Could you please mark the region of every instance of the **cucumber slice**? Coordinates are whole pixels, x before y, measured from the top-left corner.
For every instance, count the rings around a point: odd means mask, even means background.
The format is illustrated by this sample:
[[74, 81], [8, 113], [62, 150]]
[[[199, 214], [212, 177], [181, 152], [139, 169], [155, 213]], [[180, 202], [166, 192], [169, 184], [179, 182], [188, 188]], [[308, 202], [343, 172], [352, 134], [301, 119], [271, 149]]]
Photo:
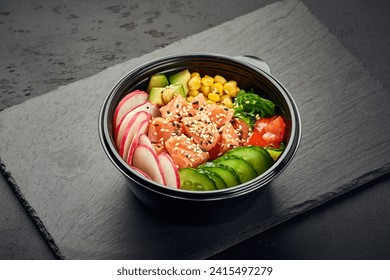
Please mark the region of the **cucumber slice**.
[[192, 168], [184, 168], [180, 170], [179, 169], [179, 173], [181, 185], [180, 188], [185, 190], [202, 191], [216, 190], [217, 189], [215, 184], [213, 180], [205, 174], [203, 174]]
[[244, 183], [253, 179], [258, 176], [256, 171], [249, 163], [242, 159], [237, 157], [228, 157], [227, 155], [227, 157], [220, 160], [217, 162], [223, 166], [228, 166], [234, 169], [236, 173], [239, 177], [242, 183]]
[[266, 155], [262, 152], [259, 149], [248, 146], [243, 146], [231, 150], [227, 152], [224, 156], [236, 156], [243, 159], [244, 160], [250, 164], [256, 171], [258, 175], [260, 175], [270, 168], [272, 164], [272, 163]]
[[273, 160], [272, 158], [268, 152], [263, 148], [259, 146], [247, 146], [257, 150], [258, 151], [262, 153], [263, 153], [263, 154], [267, 159], [271, 165], [275, 162]]
[[208, 176], [213, 180], [215, 184], [217, 189], [223, 189], [227, 188], [227, 186], [225, 182], [221, 177], [221, 176], [214, 172], [213, 171], [201, 168], [197, 168], [197, 171]]
[[241, 184], [241, 183], [240, 179], [236, 173], [231, 167], [227, 166], [223, 166], [212, 162], [208, 162], [197, 168], [202, 168], [202, 169], [211, 171], [219, 175], [224, 181], [228, 188], [231, 187]]

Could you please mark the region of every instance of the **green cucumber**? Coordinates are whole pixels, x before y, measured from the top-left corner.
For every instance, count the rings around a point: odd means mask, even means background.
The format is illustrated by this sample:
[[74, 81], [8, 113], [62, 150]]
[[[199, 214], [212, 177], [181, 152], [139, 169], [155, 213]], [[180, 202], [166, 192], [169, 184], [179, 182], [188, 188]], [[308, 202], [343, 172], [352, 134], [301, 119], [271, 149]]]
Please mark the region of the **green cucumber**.
[[204, 191], [215, 190], [217, 189], [215, 184], [213, 180], [208, 176], [197, 171], [196, 169], [192, 168], [184, 168], [179, 170], [180, 181], [181, 185], [180, 188], [184, 190], [200, 191]]
[[262, 152], [259, 149], [248, 146], [243, 146], [231, 150], [226, 153], [223, 157], [228, 156], [236, 156], [243, 159], [244, 160], [250, 164], [256, 171], [258, 175], [260, 175], [270, 168], [272, 164], [272, 163], [266, 155]]
[[228, 166], [223, 166], [219, 164], [211, 162], [207, 162], [200, 167], [197, 167], [202, 169], [211, 171], [219, 175], [224, 181], [228, 188], [231, 187], [241, 184], [240, 178], [238, 176], [234, 170]]
[[223, 166], [228, 166], [232, 168], [236, 173], [239, 177], [241, 182], [244, 183], [253, 179], [258, 176], [256, 171], [249, 163], [242, 159], [237, 157], [231, 157], [227, 156], [217, 162]]
[[227, 188], [227, 186], [225, 182], [222, 178], [221, 176], [214, 172], [213, 171], [201, 168], [200, 168], [195, 169], [199, 172], [208, 176], [213, 180], [215, 184], [217, 189], [223, 189]]
[[270, 155], [263, 147], [259, 146], [247, 146], [257, 150], [258, 151], [262, 153], [263, 153], [263, 154], [267, 159], [271, 165], [275, 162], [274, 161], [272, 157]]

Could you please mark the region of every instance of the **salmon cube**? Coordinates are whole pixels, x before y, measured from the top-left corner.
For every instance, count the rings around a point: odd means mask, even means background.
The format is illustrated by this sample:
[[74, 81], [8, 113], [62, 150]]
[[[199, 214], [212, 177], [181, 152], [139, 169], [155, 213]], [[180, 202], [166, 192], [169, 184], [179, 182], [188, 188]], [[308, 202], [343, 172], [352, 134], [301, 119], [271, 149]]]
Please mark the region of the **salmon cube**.
[[222, 134], [221, 132], [220, 149], [220, 153], [223, 154], [231, 149], [238, 147], [241, 145], [241, 140], [240, 140], [236, 131], [231, 123], [227, 123], [221, 128]]
[[184, 134], [193, 139], [193, 141], [199, 145], [201, 149], [208, 151], [213, 148], [216, 144], [218, 140], [218, 133], [219, 135], [218, 129], [214, 123], [212, 123], [206, 114], [199, 114], [194, 117], [188, 117], [181, 119], [184, 126]]
[[202, 108], [207, 105], [206, 100], [203, 94], [201, 93], [199, 94], [191, 100], [191, 103], [194, 109], [197, 109]]
[[233, 116], [234, 110], [221, 105], [213, 104], [208, 104], [205, 108], [206, 113], [212, 122], [216, 124], [218, 129], [227, 123], [230, 122]]
[[182, 117], [193, 116], [195, 116], [196, 112], [194, 108], [192, 106], [185, 98], [180, 95], [176, 95], [170, 102], [164, 106], [160, 108], [160, 110], [161, 116], [169, 121], [180, 121]]
[[180, 169], [188, 167], [196, 167], [205, 162], [209, 159], [209, 154], [201, 149], [198, 145], [191, 140], [191, 139], [184, 135], [174, 136], [168, 139], [165, 143], [165, 147], [172, 159], [176, 166]]
[[160, 143], [164, 144], [164, 142], [172, 136], [175, 135], [181, 134], [181, 126], [179, 123], [175, 122], [171, 122], [161, 117], [154, 117], [156, 118], [152, 118], [148, 131], [148, 136], [151, 142], [154, 143]]

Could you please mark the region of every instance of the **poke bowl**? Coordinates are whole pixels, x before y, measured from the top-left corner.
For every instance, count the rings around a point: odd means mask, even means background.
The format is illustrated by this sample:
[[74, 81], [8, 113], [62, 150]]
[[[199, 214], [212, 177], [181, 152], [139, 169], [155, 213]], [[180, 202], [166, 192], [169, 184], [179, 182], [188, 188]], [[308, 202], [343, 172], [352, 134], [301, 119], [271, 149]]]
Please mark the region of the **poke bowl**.
[[103, 103], [99, 114], [99, 135], [102, 147], [113, 164], [128, 180], [130, 188], [137, 198], [152, 212], [177, 221], [191, 221], [214, 222], [233, 219], [249, 209], [250, 202], [255, 200], [258, 193], [286, 168], [296, 153], [301, 139], [301, 122], [298, 109], [291, 95], [283, 85], [270, 74], [270, 69], [264, 61], [252, 56], [231, 56], [209, 53], [189, 53], [163, 57], [144, 64], [132, 70], [115, 84]]

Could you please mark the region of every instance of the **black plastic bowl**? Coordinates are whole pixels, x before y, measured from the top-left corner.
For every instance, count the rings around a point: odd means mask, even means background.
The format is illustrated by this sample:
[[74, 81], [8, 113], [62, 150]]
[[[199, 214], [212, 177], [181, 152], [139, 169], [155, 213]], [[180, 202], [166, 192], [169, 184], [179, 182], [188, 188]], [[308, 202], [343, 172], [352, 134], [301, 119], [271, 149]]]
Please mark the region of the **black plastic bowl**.
[[[270, 70], [267, 64], [258, 58], [251, 56], [245, 56], [231, 57], [223, 55], [206, 53], [190, 53], [165, 57], [146, 63], [131, 71], [115, 85], [103, 103], [99, 118], [99, 135], [103, 148], [111, 161], [129, 181], [129, 185], [134, 194], [150, 209], [157, 213], [177, 221], [188, 222], [196, 221], [205, 223], [230, 220], [241, 214], [246, 210], [250, 208], [249, 203], [257, 195], [259, 190], [266, 185], [285, 169], [297, 151], [301, 136], [301, 122], [297, 106], [289, 93], [273, 76], [269, 74]], [[254, 88], [256, 93], [273, 101], [277, 106], [278, 114], [282, 114], [286, 122], [286, 149], [280, 157], [270, 169], [253, 180], [231, 188], [221, 190], [200, 192], [176, 189], [165, 187], [143, 177], [129, 167], [125, 161], [121, 159], [115, 147], [113, 136], [112, 118], [116, 107], [121, 99], [128, 93], [137, 89], [146, 89], [150, 77], [154, 74], [162, 72], [169, 75], [185, 69], [212, 76], [218, 74], [223, 76], [228, 80], [235, 80], [240, 88], [248, 90]]]

